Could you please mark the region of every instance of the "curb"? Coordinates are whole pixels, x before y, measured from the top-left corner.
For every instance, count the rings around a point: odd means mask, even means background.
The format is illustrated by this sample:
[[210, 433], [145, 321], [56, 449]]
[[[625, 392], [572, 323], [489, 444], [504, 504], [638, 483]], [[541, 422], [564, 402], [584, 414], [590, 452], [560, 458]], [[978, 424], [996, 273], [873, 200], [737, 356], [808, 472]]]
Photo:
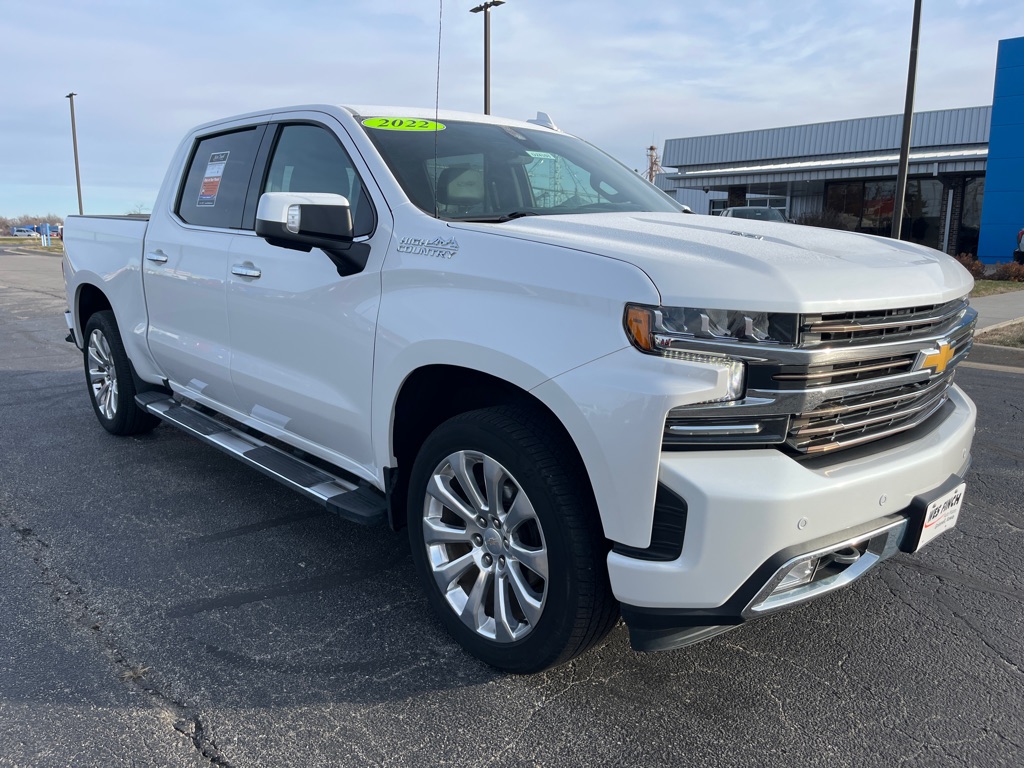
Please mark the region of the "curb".
[[1014, 319], [1008, 320], [978, 329], [975, 332], [975, 337], [983, 335], [990, 331], [997, 330], [1024, 321], [1024, 317], [1020, 317]]

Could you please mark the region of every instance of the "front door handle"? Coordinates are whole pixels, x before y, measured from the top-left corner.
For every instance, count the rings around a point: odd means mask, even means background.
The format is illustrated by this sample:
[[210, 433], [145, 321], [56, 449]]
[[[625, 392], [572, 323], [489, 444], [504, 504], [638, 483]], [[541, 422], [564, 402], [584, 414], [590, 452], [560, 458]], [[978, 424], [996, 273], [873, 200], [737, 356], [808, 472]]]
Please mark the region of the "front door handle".
[[251, 265], [246, 265], [236, 264], [231, 267], [231, 273], [234, 275], [256, 279], [261, 276], [261, 270]]
[[146, 253], [146, 259], [152, 262], [161, 263], [166, 263], [168, 259], [167, 255], [160, 250], [155, 250], [157, 251]]

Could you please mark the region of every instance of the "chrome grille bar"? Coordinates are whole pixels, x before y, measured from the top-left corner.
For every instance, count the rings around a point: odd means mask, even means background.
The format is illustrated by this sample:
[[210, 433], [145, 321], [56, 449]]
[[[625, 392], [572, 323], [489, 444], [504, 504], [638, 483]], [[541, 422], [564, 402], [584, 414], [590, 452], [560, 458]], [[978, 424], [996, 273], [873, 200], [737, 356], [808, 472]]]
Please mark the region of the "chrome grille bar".
[[772, 378], [777, 381], [790, 381], [807, 382], [811, 385], [820, 382], [829, 382], [836, 378], [852, 375], [883, 371], [887, 374], [892, 372], [911, 368], [914, 362], [914, 357], [890, 360], [878, 362], [865, 361], [854, 364], [840, 364], [829, 366], [827, 370], [819, 371], [807, 370], [809, 371], [793, 374], [776, 374]]
[[819, 407], [803, 415], [810, 417], [824, 418], [832, 416], [846, 415], [864, 410], [876, 409], [906, 401], [916, 400], [924, 395], [947, 385], [947, 376], [926, 384], [922, 389], [920, 385], [909, 385], [898, 389], [895, 394], [889, 394], [889, 390], [877, 393], [882, 397], [870, 396], [866, 398], [852, 398], [835, 405]]
[[801, 331], [801, 347], [811, 347], [824, 344], [846, 344], [901, 337], [912, 337], [940, 330], [947, 324], [951, 325], [962, 316], [969, 306], [965, 297], [942, 304], [904, 309], [895, 309], [867, 312], [832, 313], [804, 316]]
[[941, 396], [936, 399], [930, 408], [917, 414], [914, 418], [897, 423], [885, 428], [856, 433], [852, 435], [835, 435], [815, 441], [808, 441], [796, 444], [790, 443], [793, 447], [802, 452], [811, 455], [819, 454], [852, 447], [894, 435], [911, 429], [923, 423], [942, 407], [948, 398], [948, 392], [943, 392]]
[[913, 402], [877, 415], [865, 415], [854, 418], [841, 418], [819, 420], [813, 412], [800, 420], [790, 431], [791, 437], [798, 438], [805, 436], [837, 436], [847, 433], [861, 430], [884, 423], [891, 424], [903, 418], [908, 418], [921, 411], [929, 408], [933, 400], [944, 397], [947, 387], [943, 388], [931, 398], [915, 398]]

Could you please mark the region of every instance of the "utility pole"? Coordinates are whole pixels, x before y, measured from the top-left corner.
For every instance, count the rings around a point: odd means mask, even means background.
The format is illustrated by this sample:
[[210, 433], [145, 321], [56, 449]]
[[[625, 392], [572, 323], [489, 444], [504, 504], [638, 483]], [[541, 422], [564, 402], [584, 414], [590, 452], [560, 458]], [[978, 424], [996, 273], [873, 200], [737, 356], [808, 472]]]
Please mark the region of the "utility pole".
[[647, 148], [648, 166], [646, 177], [649, 182], [653, 184], [658, 174], [665, 172], [660, 164], [660, 160], [658, 155], [656, 146], [652, 145]]
[[82, 195], [77, 137], [75, 115], [74, 98], [77, 94], [73, 92], [66, 95], [70, 102], [71, 123], [73, 143], [75, 167], [79, 215], [84, 214]]
[[909, 168], [909, 156], [913, 111], [922, 0], [915, 0], [905, 106], [903, 121], [903, 126], [896, 192], [894, 201], [891, 237], [900, 240]]
[[506, 0], [488, 0], [477, 7], [472, 8], [470, 12], [475, 13], [484, 12], [484, 115], [490, 115], [490, 8], [504, 4]]

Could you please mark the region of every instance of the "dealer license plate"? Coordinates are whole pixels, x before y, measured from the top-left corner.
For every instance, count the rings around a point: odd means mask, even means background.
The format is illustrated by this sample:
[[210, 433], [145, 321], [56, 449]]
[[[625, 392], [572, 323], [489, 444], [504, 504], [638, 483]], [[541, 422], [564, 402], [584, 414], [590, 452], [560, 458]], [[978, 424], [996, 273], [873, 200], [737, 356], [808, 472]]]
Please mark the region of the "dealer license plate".
[[925, 512], [922, 531], [916, 550], [920, 549], [941, 533], [955, 526], [962, 504], [966, 484], [962, 483], [949, 492], [929, 503]]

